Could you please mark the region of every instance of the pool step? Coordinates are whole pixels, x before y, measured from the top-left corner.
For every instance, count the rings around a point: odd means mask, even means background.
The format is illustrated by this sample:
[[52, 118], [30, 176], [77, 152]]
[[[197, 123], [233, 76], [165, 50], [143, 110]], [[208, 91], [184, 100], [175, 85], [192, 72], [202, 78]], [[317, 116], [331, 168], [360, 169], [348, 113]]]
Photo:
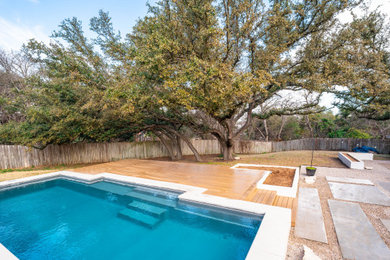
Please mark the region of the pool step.
[[149, 204], [139, 201], [133, 201], [127, 205], [127, 207], [133, 210], [147, 214], [158, 218], [162, 218], [166, 212], [167, 210], [163, 208], [153, 205]]
[[177, 203], [176, 200], [168, 199], [155, 196], [141, 193], [132, 191], [130, 193], [129, 191], [126, 195], [131, 197], [134, 199], [148, 202], [160, 205], [162, 205], [170, 207], [175, 207]]
[[120, 195], [125, 195], [134, 189], [131, 187], [126, 186], [108, 182], [98, 182], [96, 183], [90, 184], [90, 187], [115, 194]]
[[131, 209], [127, 208], [122, 210], [118, 213], [118, 216], [139, 224], [140, 224], [149, 228], [153, 228], [161, 222], [162, 220], [161, 218], [157, 218], [153, 216]]
[[225, 220], [221, 218], [210, 216], [212, 215], [204, 214], [181, 208], [178, 208], [178, 207], [174, 209], [181, 212], [182, 212], [187, 215], [187, 218], [191, 216], [198, 217], [206, 218], [209, 219], [221, 222], [224, 222], [228, 224], [239, 226], [245, 228], [253, 229], [254, 227], [255, 226], [248, 224], [250, 223], [241, 223], [234, 221]]

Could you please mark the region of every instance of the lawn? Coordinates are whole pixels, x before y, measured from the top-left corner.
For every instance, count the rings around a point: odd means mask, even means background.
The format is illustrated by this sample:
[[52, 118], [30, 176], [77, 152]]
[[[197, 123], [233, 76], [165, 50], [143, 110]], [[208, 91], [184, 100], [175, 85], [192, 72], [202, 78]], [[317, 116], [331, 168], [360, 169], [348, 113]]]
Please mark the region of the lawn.
[[[230, 162], [225, 162], [221, 160], [221, 158], [216, 155], [202, 155], [203, 162], [201, 163], [224, 165], [228, 166], [232, 166], [237, 163], [258, 164], [270, 165], [287, 166], [293, 166], [310, 165], [311, 151], [284, 151], [286, 152], [281, 152], [258, 154], [252, 154], [248, 155], [244, 154], [235, 155], [241, 158]], [[338, 158], [338, 151], [315, 151], [314, 156], [313, 165], [317, 166], [330, 167], [345, 167]], [[195, 162], [194, 157], [192, 156], [185, 156], [183, 162]], [[169, 158], [154, 158], [151, 160], [169, 160]]]
[[78, 168], [90, 165], [93, 165], [91, 164], [75, 164], [73, 165], [65, 165], [51, 166], [33, 167], [18, 169], [0, 169], [0, 181], [4, 181], [9, 180], [21, 178], [28, 177], [45, 173], [55, 172], [58, 171], [69, 170]]
[[[238, 155], [241, 159], [237, 161], [232, 163], [233, 164], [238, 163], [263, 164], [268, 165], [289, 166], [293, 166], [310, 165], [311, 155], [311, 151], [286, 151], [284, 152], [280, 152], [270, 153], [251, 155]], [[345, 167], [338, 158], [338, 152], [334, 151], [315, 151], [314, 154], [313, 165], [317, 166], [330, 167]]]

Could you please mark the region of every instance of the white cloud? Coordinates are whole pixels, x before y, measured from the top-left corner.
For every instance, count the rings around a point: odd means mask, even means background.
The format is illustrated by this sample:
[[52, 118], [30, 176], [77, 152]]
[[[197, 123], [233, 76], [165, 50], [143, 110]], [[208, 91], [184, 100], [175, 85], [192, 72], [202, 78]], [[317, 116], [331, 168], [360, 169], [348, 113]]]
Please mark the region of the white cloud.
[[28, 40], [34, 38], [40, 41], [49, 42], [50, 38], [45, 34], [42, 27], [38, 25], [30, 26], [32, 25], [26, 25], [19, 22], [12, 22], [0, 17], [0, 48], [7, 50], [17, 50], [21, 48], [24, 43], [28, 42]]
[[27, 0], [30, 2], [36, 4], [40, 3], [40, 1], [38, 0]]

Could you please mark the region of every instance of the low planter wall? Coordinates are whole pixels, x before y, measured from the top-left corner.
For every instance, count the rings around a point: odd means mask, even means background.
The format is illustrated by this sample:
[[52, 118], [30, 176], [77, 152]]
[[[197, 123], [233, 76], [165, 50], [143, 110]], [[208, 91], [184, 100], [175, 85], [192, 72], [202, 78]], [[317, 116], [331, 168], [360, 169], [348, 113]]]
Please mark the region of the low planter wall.
[[295, 198], [296, 197], [299, 179], [299, 167], [277, 166], [270, 165], [248, 164], [239, 163], [230, 168], [236, 169], [234, 168], [256, 167], [265, 167], [284, 168], [295, 169], [295, 172], [293, 182], [291, 187], [287, 187], [274, 185], [264, 184], [265, 181], [271, 172], [272, 171], [265, 171], [264, 175], [263, 176], [257, 183], [257, 189], [260, 189], [276, 191], [278, 196], [282, 196]]
[[[341, 152], [338, 154], [338, 158], [348, 167], [352, 169], [364, 169], [364, 162], [356, 158], [351, 154], [353, 153], [347, 153]], [[352, 159], [349, 157], [350, 155], [352, 158]]]
[[348, 153], [348, 154], [357, 159], [361, 161], [366, 160], [373, 160], [374, 154], [370, 153]]

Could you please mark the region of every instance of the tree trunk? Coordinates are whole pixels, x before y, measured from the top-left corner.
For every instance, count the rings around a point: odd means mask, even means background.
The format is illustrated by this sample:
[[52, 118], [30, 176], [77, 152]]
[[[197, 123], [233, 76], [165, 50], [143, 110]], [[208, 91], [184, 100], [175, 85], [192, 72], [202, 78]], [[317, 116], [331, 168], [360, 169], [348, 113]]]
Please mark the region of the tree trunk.
[[183, 158], [181, 146], [181, 140], [180, 136], [176, 136], [175, 144], [176, 150], [176, 158], [177, 160], [181, 160]]
[[277, 138], [279, 142], [280, 140], [281, 142], [281, 136], [285, 123], [286, 119], [285, 116], [282, 115], [281, 118], [281, 124], [278, 134]]
[[313, 130], [309, 117], [306, 115], [305, 117], [306, 123], [310, 131], [310, 135], [312, 139], [314, 134], [313, 131]]
[[182, 159], [182, 152], [180, 144], [181, 144], [180, 140], [182, 140], [188, 145], [190, 149], [193, 153], [195, 157], [196, 161], [200, 162], [201, 160], [202, 162], [200, 155], [189, 139], [178, 131], [171, 129], [166, 129], [166, 131], [168, 131], [174, 135], [177, 136], [177, 145], [178, 145], [177, 149], [180, 155], [180, 158], [178, 159]]
[[154, 132], [158, 138], [159, 138], [161, 142], [167, 150], [170, 158], [172, 159], [170, 160], [176, 160], [176, 157], [171, 144], [165, 139], [161, 133], [155, 132]]
[[265, 132], [265, 141], [267, 141], [268, 143], [269, 138], [269, 134], [268, 130], [267, 121], [266, 119], [263, 120]]
[[224, 140], [220, 140], [219, 138], [219, 141], [221, 145], [222, 152], [224, 161], [230, 161], [234, 160], [233, 151], [234, 153], [234, 140], [232, 139]]
[[190, 149], [193, 153], [195, 157], [196, 161], [201, 162], [202, 160], [200, 155], [196, 149], [193, 145], [191, 141], [186, 137], [185, 136], [181, 136], [183, 141], [188, 145]]

